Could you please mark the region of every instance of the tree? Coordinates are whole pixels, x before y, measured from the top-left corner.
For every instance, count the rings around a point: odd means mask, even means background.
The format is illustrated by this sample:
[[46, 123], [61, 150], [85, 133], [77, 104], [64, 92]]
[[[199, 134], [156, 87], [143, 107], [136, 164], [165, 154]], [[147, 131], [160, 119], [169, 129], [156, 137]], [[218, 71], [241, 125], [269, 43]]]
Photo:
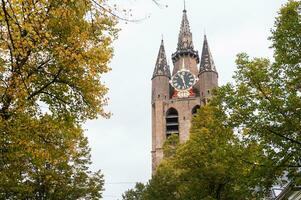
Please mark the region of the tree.
[[[241, 143], [238, 137], [234, 133], [231, 126], [227, 126], [223, 123], [227, 116], [216, 107], [208, 105], [201, 108], [192, 121], [191, 131], [189, 140], [183, 144], [178, 146], [174, 155], [164, 160], [150, 181], [146, 189], [145, 199], [149, 200], [154, 199], [214, 199], [252, 199], [262, 197], [272, 184], [260, 173], [263, 169], [260, 163], [266, 160], [262, 147], [256, 143]], [[255, 161], [258, 165], [254, 165]]]
[[143, 196], [145, 189], [145, 185], [142, 183], [136, 183], [135, 187], [134, 189], [130, 189], [125, 192], [122, 196], [122, 199], [125, 200], [143, 200]]
[[232, 127], [225, 124], [227, 116], [218, 106], [207, 105], [201, 108], [192, 121], [192, 125], [190, 138], [178, 151], [175, 160], [177, 168], [182, 169], [181, 179], [183, 180], [183, 184], [179, 189], [183, 199], [254, 199], [258, 199], [264, 196], [269, 190], [272, 184], [269, 180], [268, 174], [264, 175], [270, 169], [261, 166], [267, 160], [261, 145], [255, 142], [241, 142], [239, 135], [233, 131]]
[[163, 146], [164, 158], [168, 159], [169, 158], [173, 156], [176, 152], [176, 151], [179, 146], [179, 138], [178, 134], [173, 134], [169, 136], [166, 140]]
[[274, 52], [275, 61], [273, 62], [263, 58], [258, 58], [250, 59], [247, 54], [239, 54], [236, 61], [238, 69], [234, 77], [235, 84], [231, 84], [221, 87], [217, 94], [218, 104], [222, 105], [223, 110], [230, 116], [226, 123], [239, 130], [246, 133], [243, 138], [246, 141], [253, 141], [261, 144], [265, 148], [265, 153], [273, 164], [271, 166], [271, 171], [285, 171], [289, 172], [289, 177], [294, 181], [300, 180], [300, 174], [298, 170], [301, 166], [301, 123], [301, 92], [300, 88], [301, 78], [301, 47], [301, 24], [300, 1], [290, 1], [282, 7], [276, 20], [275, 27], [272, 31], [271, 41]]
[[168, 137], [163, 147], [164, 155], [164, 159], [161, 163], [156, 172], [156, 175], [152, 177], [148, 184], [144, 185], [140, 183], [137, 183], [134, 189], [130, 189], [123, 194], [123, 199], [126, 200], [167, 200], [171, 200], [175, 198], [175, 194], [174, 192], [178, 182], [177, 176], [173, 167], [170, 160], [174, 155], [179, 144], [179, 140], [178, 135], [174, 134]]
[[179, 199], [176, 192], [177, 187], [180, 183], [179, 181], [178, 174], [171, 160], [170, 159], [164, 160], [163, 158], [163, 160], [158, 167], [155, 174], [146, 186], [146, 188], [143, 197], [144, 200], [168, 200]]
[[110, 45], [116, 36], [115, 19], [109, 16], [107, 12], [97, 8], [91, 0], [65, 1], [53, 0], [49, 1], [43, 0], [38, 1], [18, 0], [11, 1], [1, 0], [1, 25], [1, 41], [0, 45], [1, 53], [1, 76], [0, 89], [1, 95], [0, 114], [3, 119], [9, 119], [15, 112], [22, 111], [33, 115], [42, 109], [40, 105], [46, 104], [53, 115], [62, 117], [68, 115], [77, 120], [93, 119], [98, 115], [107, 116], [103, 109], [106, 102], [104, 96], [108, 89], [100, 82], [100, 76], [109, 70], [108, 63], [112, 56], [112, 49]]
[[117, 37], [116, 18], [110, 14], [108, 9], [104, 9], [105, 0], [78, 0], [74, 1], [46, 0], [31, 1], [27, 0], [1, 0], [0, 7], [0, 132], [0, 199], [100, 199], [103, 187], [103, 178], [100, 172], [93, 173], [87, 168], [90, 163], [90, 150], [80, 125], [88, 119], [94, 119], [99, 115], [107, 118], [110, 114], [105, 112], [103, 107], [108, 102], [105, 96], [107, 89], [101, 82], [101, 75], [110, 70], [108, 64], [113, 54], [111, 43]]
[[0, 199], [84, 199], [99, 199], [102, 193], [104, 181], [100, 172], [92, 173], [88, 168], [90, 161], [90, 150], [87, 144], [87, 138], [83, 137], [83, 132], [81, 128], [66, 120], [55, 119], [48, 115], [43, 116], [39, 119], [33, 119], [25, 114], [16, 116], [8, 122], [0, 123], [0, 128], [2, 135], [1, 139], [0, 178]]

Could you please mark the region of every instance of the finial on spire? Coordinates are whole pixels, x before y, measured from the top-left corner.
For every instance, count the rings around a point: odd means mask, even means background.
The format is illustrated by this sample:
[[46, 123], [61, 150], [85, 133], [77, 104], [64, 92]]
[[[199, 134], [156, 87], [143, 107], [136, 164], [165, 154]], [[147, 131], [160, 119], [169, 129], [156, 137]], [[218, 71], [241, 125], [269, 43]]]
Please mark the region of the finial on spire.
[[[188, 19], [186, 11], [184, 6], [184, 8], [181, 25], [180, 27], [180, 31], [178, 39], [178, 46], [177, 50], [193, 49], [192, 38], [192, 33], [190, 32], [190, 28]], [[184, 5], [185, 7], [185, 4]]]
[[162, 33], [161, 36], [161, 40], [163, 43], [164, 38]]
[[194, 48], [192, 38], [192, 33], [191, 33], [188, 19], [186, 9], [186, 0], [183, 0], [184, 5], [184, 9], [182, 14], [182, 18], [179, 35], [178, 38], [177, 51], [172, 55], [172, 59], [174, 63], [179, 60], [180, 57], [187, 54], [191, 56], [196, 58], [197, 63], [199, 63], [199, 57], [198, 52], [194, 50]]

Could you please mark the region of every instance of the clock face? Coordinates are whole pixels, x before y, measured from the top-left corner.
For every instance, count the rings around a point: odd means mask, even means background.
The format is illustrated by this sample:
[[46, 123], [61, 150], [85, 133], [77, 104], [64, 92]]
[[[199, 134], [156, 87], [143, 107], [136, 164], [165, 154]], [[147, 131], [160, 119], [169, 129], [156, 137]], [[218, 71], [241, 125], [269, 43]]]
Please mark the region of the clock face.
[[187, 90], [189, 89], [195, 84], [196, 80], [195, 76], [188, 71], [180, 71], [174, 75], [171, 80], [171, 82], [172, 86], [178, 90]]

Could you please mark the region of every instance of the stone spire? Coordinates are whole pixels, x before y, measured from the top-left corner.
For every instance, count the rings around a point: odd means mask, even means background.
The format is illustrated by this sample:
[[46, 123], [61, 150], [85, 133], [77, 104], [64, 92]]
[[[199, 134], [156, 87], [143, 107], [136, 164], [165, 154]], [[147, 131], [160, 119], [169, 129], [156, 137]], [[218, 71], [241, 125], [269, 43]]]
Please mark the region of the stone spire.
[[199, 63], [199, 57], [198, 52], [194, 50], [194, 48], [192, 38], [192, 34], [190, 30], [189, 21], [188, 22], [187, 12], [184, 3], [184, 8], [182, 18], [179, 35], [178, 38], [178, 43], [176, 52], [172, 54], [172, 59], [174, 64], [176, 62], [183, 56], [189, 56], [196, 59], [196, 62]]
[[156, 76], [167, 76], [169, 78], [171, 77], [170, 70], [170, 69], [167, 62], [164, 46], [163, 39], [162, 39], [156, 63], [152, 78], [154, 78]]
[[217, 72], [216, 69], [211, 53], [209, 47], [206, 35], [204, 35], [204, 39], [202, 52], [200, 68], [199, 72], [208, 71], [212, 71]]
[[178, 43], [177, 50], [184, 50], [189, 49], [193, 50], [192, 34], [190, 30], [189, 22], [187, 16], [187, 12], [185, 8], [186, 7], [184, 7], [182, 19], [179, 36], [178, 37]]

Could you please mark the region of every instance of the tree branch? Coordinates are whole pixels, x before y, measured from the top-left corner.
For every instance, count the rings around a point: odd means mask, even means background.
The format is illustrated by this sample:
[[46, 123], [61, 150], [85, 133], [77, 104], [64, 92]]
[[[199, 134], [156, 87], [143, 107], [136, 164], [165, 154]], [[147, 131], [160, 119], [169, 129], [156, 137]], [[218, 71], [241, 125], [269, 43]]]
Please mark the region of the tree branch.
[[5, 19], [5, 20], [7, 27], [8, 32], [12, 47], [9, 44], [8, 47], [10, 51], [11, 61], [12, 66], [13, 64], [13, 49], [15, 49], [14, 43], [11, 32], [10, 27], [10, 26], [8, 18], [9, 15], [6, 9], [5, 5], [5, 1], [3, 0], [2, 1], [2, 8], [4, 13]]
[[298, 141], [290, 138], [275, 131], [267, 127], [265, 127], [265, 129], [272, 133], [276, 135], [292, 142], [293, 143], [297, 143], [295, 144], [301, 145], [301, 142]]
[[130, 22], [138, 22], [142, 20], [144, 19], [133, 20], [127, 19], [123, 17], [121, 17], [113, 12], [109, 9], [106, 8], [99, 3], [95, 0], [91, 0], [94, 4], [100, 8], [114, 17], [120, 20]]
[[53, 94], [43, 91], [39, 93], [44, 94], [52, 97], [64, 103], [65, 104], [70, 104], [68, 102], [64, 100]]
[[[287, 123], [287, 116], [283, 113], [279, 107], [274, 105], [272, 102], [272, 101], [268, 96], [263, 90], [260, 84], [260, 83], [257, 82], [252, 80], [253, 79], [250, 79], [251, 83], [253, 83], [260, 92], [264, 97], [265, 99], [269, 101], [269, 103], [277, 108], [277, 110], [282, 116]], [[276, 135], [290, 141], [299, 145], [301, 145], [301, 142], [298, 141], [290, 138], [277, 132], [272, 130], [267, 127], [265, 127], [267, 130]]]
[[39, 94], [48, 87], [55, 82], [56, 82], [62, 70], [62, 68], [61, 68], [51, 81], [46, 84], [36, 91], [34, 92], [30, 95], [29, 96], [27, 99], [29, 100], [33, 98], [35, 96]]
[[34, 69], [29, 72], [27, 76], [28, 79], [32, 74], [33, 76], [34, 72], [38, 71], [40, 69], [45, 65], [51, 61], [51, 58], [48, 59], [41, 63]]

